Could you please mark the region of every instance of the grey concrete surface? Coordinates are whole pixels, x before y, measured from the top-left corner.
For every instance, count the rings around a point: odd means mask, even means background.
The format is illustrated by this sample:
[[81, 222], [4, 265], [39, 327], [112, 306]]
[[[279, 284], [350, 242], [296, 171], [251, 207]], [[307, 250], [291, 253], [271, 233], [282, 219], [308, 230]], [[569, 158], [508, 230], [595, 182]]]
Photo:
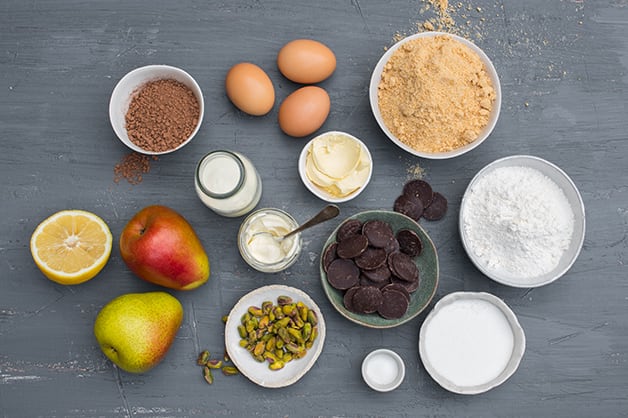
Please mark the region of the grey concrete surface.
[[[428, 1], [386, 1], [165, 1], [3, 0], [0, 4], [0, 214], [0, 413], [3, 417], [244, 416], [277, 417], [427, 416], [432, 417], [489, 416], [628, 416], [628, 3], [624, 1], [498, 1], [476, 0], [451, 3], [452, 30], [476, 42], [492, 58], [501, 78], [503, 93], [502, 115], [491, 137], [477, 149], [458, 159], [439, 161], [415, 158], [393, 145], [379, 129], [369, 110], [368, 81], [377, 60], [397, 35], [410, 34], [436, 14]], [[446, 392], [428, 376], [418, 356], [418, 332], [427, 312], [397, 328], [374, 331], [347, 321], [332, 308], [321, 287], [317, 266], [323, 243], [339, 221], [320, 225], [304, 233], [304, 251], [295, 266], [280, 274], [261, 274], [249, 268], [239, 256], [235, 239], [241, 219], [223, 219], [205, 208], [193, 192], [193, 170], [199, 158], [209, 150], [226, 147], [248, 155], [263, 176], [264, 192], [259, 207], [280, 207], [303, 222], [324, 204], [305, 189], [297, 175], [297, 156], [306, 140], [285, 137], [276, 123], [279, 102], [298, 86], [282, 78], [275, 65], [277, 51], [287, 41], [302, 37], [320, 40], [334, 49], [339, 63], [333, 76], [321, 84], [331, 95], [332, 109], [322, 130], [342, 129], [362, 138], [375, 158], [374, 174], [368, 189], [355, 200], [341, 205], [341, 219], [366, 209], [390, 209], [404, 182], [419, 172], [450, 200], [449, 212], [442, 221], [423, 224], [439, 249], [441, 280], [433, 303], [454, 290], [488, 291], [504, 299], [517, 315], [527, 335], [528, 348], [518, 371], [503, 385], [482, 395], [462, 396]], [[38, 222], [60, 209], [77, 208], [93, 211], [108, 221], [116, 242], [125, 224], [141, 207], [162, 203], [182, 213], [193, 225], [207, 249], [213, 269], [209, 283], [191, 293], [172, 292], [184, 304], [185, 320], [169, 353], [158, 367], [143, 375], [132, 375], [115, 368], [102, 354], [91, 331], [94, 319], [101, 306], [119, 294], [159, 289], [136, 278], [123, 263], [116, 245], [101, 275], [83, 285], [67, 287], [46, 280], [30, 258], [29, 239]], [[465, 187], [478, 170], [498, 157], [529, 153], [549, 160], [564, 169], [579, 187], [587, 210], [587, 235], [579, 259], [567, 274], [554, 284], [532, 290], [510, 288], [491, 281], [472, 266], [462, 247], [457, 228], [458, 209]], [[224, 347], [222, 318], [242, 295], [259, 286], [278, 283], [295, 286], [309, 293], [323, 310], [328, 325], [325, 347], [315, 366], [298, 383], [283, 389], [263, 389], [243, 377], [218, 376], [211, 387], [204, 382], [194, 360], [202, 348], [219, 354]], [[194, 76], [205, 93], [206, 113], [196, 140], [178, 152], [157, 159], [140, 185], [113, 182], [113, 167], [129, 151], [116, 139], [108, 120], [108, 99], [118, 79], [137, 66], [163, 63], [181, 67]], [[236, 111], [224, 93], [224, 77], [231, 64], [249, 60], [266, 69], [276, 87], [277, 103], [269, 116], [251, 117]], [[371, 391], [360, 378], [360, 365], [365, 354], [377, 347], [392, 348], [404, 358], [407, 378], [396, 391], [384, 394]]]

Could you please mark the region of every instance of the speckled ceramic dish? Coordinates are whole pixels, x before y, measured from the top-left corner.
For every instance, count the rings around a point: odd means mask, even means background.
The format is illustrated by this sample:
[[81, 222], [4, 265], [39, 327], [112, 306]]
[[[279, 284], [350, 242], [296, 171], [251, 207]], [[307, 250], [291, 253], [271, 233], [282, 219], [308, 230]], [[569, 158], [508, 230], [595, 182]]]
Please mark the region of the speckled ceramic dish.
[[[225, 328], [225, 346], [230, 358], [241, 373], [253, 382], [263, 387], [276, 388], [288, 386], [296, 382], [304, 376], [314, 364], [322, 351], [325, 339], [326, 331], [325, 322], [321, 310], [313, 300], [304, 292], [296, 288], [282, 285], [269, 285], [254, 290], [242, 297], [230, 311]], [[279, 370], [269, 370], [269, 363], [256, 361], [248, 351], [239, 345], [240, 337], [237, 327], [240, 323], [241, 318], [247, 311], [250, 306], [261, 307], [263, 301], [270, 301], [277, 305], [277, 297], [282, 295], [289, 296], [296, 302], [301, 301], [317, 313], [318, 323], [318, 336], [304, 358], [292, 360]]]
[[322, 262], [322, 257], [319, 265], [322, 285], [327, 296], [336, 310], [347, 319], [358, 324], [372, 328], [390, 328], [398, 326], [409, 321], [421, 313], [429, 304], [437, 289], [439, 277], [439, 268], [437, 252], [435, 246], [426, 232], [420, 225], [410, 218], [397, 212], [381, 210], [374, 210], [359, 213], [348, 218], [341, 222], [327, 240], [322, 249], [322, 254], [329, 245], [336, 241], [336, 235], [340, 226], [348, 219], [357, 219], [363, 222], [371, 220], [381, 220], [390, 224], [394, 233], [402, 229], [409, 229], [415, 232], [420, 238], [423, 244], [423, 251], [414, 259], [419, 271], [419, 288], [411, 294], [410, 302], [407, 311], [400, 319], [386, 319], [376, 313], [370, 314], [360, 314], [349, 311], [344, 305], [343, 300], [344, 292], [336, 289], [329, 284]]

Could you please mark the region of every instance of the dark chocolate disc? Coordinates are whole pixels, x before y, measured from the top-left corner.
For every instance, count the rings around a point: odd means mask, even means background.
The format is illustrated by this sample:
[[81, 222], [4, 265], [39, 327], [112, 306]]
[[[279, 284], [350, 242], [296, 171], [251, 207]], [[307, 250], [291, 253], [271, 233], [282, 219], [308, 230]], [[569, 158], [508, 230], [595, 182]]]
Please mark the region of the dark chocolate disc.
[[332, 261], [329, 266], [327, 274], [327, 279], [331, 286], [339, 290], [346, 290], [358, 284], [360, 273], [359, 269], [352, 260], [342, 259], [339, 258]]
[[448, 205], [447, 199], [441, 194], [435, 191], [431, 204], [424, 210], [423, 217], [428, 220], [433, 221], [441, 219], [447, 211]]
[[374, 281], [370, 279], [362, 273], [359, 280], [359, 286], [373, 286], [381, 289], [382, 288], [387, 285], [391, 282], [388, 280], [380, 282]]
[[432, 188], [429, 183], [423, 180], [415, 179], [417, 180], [412, 180], [406, 183], [403, 188], [403, 194], [409, 195], [413, 195], [421, 200], [424, 207], [430, 206], [433, 198], [433, 192]]
[[383, 263], [381, 266], [371, 270], [362, 270], [362, 275], [366, 277], [370, 280], [377, 283], [388, 282], [392, 274], [388, 267], [387, 263]]
[[398, 284], [406, 288], [406, 290], [410, 293], [412, 293], [418, 289], [419, 285], [419, 279], [409, 282], [401, 279], [393, 275], [391, 278], [391, 283], [394, 284]]
[[361, 233], [362, 225], [362, 221], [355, 219], [349, 219], [342, 224], [339, 228], [336, 237], [337, 241], [341, 241], [351, 236], [356, 235]]
[[346, 309], [352, 312], [355, 312], [355, 308], [353, 306], [352, 299], [355, 293], [360, 287], [359, 286], [356, 286], [349, 288], [345, 293], [343, 297], [343, 303]]
[[323, 254], [322, 260], [322, 264], [323, 268], [326, 273], [328, 272], [329, 265], [330, 265], [332, 261], [338, 258], [336, 251], [337, 247], [338, 244], [334, 242], [334, 243], [330, 244], [325, 250]]
[[393, 238], [393, 239], [389, 241], [384, 249], [388, 254], [393, 253], [399, 251], [400, 248], [398, 240], [394, 237]]
[[363, 253], [353, 259], [355, 263], [361, 270], [372, 270], [377, 268], [385, 264], [387, 260], [387, 255], [386, 251], [382, 248], [368, 247]]
[[363, 286], [358, 289], [353, 296], [352, 301], [354, 307], [357, 312], [364, 313], [372, 313], [377, 311], [382, 301], [382, 293], [378, 287], [370, 286]]
[[391, 290], [396, 290], [402, 292], [406, 297], [409, 303], [411, 299], [411, 296], [409, 291], [408, 291], [406, 287], [398, 283], [390, 283], [385, 286], [381, 289], [383, 294], [384, 292]]
[[402, 317], [407, 311], [409, 303], [404, 294], [397, 290], [389, 290], [382, 293], [382, 301], [378, 308], [378, 313], [386, 319], [397, 319]]
[[384, 248], [394, 236], [392, 229], [388, 223], [383, 221], [377, 220], [370, 220], [363, 225], [363, 233], [368, 239], [369, 244], [374, 247], [380, 248]]
[[395, 252], [397, 253], [390, 254], [388, 260], [388, 264], [390, 268], [394, 275], [401, 279], [406, 281], [411, 282], [418, 279], [419, 273], [418, 269], [414, 261], [411, 257], [404, 253], [400, 252]]
[[421, 216], [422, 216], [424, 211], [424, 207], [420, 199], [414, 195], [402, 194], [395, 201], [393, 207], [393, 211], [400, 213], [418, 221]]
[[338, 246], [336, 250], [338, 257], [348, 259], [356, 257], [363, 253], [367, 249], [369, 242], [366, 236], [362, 235], [354, 235], [346, 238], [338, 243]]
[[403, 229], [398, 231], [396, 237], [399, 243], [400, 251], [403, 252], [411, 257], [417, 257], [421, 252], [423, 247], [422, 242], [420, 238], [417, 233], [409, 229]]

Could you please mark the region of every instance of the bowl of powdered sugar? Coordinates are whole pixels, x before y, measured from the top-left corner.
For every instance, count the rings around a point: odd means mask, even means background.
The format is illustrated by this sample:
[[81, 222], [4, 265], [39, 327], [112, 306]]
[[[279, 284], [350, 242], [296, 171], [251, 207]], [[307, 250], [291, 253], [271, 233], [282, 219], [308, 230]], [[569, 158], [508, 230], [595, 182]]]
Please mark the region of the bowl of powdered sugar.
[[463, 245], [470, 259], [481, 272], [497, 282], [514, 287], [530, 288], [549, 284], [564, 275], [571, 267], [579, 255], [585, 236], [585, 212], [583, 202], [577, 187], [565, 172], [555, 165], [538, 157], [523, 155], [515, 155], [496, 160], [479, 171], [469, 184], [463, 197], [460, 210], [459, 227]]

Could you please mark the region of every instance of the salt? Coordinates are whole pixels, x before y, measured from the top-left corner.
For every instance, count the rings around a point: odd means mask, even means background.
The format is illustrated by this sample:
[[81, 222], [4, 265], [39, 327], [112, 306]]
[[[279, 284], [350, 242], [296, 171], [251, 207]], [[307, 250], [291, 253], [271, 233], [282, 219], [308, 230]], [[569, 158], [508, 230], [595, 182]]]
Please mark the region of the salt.
[[369, 358], [365, 370], [366, 375], [370, 382], [381, 387], [387, 386], [394, 382], [399, 373], [399, 367], [396, 360], [386, 353], [378, 353]]
[[490, 382], [502, 373], [510, 361], [514, 346], [514, 334], [509, 322], [502, 311], [490, 302], [483, 300], [467, 300], [461, 299], [444, 306], [436, 312], [429, 322], [424, 335], [425, 352], [429, 363], [441, 376], [457, 386], [464, 387], [481, 385]]

